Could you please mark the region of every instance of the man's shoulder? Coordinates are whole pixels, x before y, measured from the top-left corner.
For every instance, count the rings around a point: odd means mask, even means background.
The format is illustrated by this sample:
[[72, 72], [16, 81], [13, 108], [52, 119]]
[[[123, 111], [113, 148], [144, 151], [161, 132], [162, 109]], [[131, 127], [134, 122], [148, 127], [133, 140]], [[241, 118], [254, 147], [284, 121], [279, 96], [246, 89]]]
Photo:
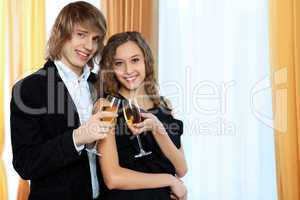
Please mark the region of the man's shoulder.
[[32, 89], [44, 88], [45, 87], [50, 83], [51, 84], [55, 81], [56, 75], [55, 68], [53, 67], [46, 67], [48, 62], [42, 67], [35, 72], [21, 79], [14, 84], [14, 88], [17, 87], [22, 87], [22, 88], [31, 90]]
[[44, 84], [47, 79], [45, 74], [45, 70], [42, 68], [37, 71], [21, 79], [14, 84], [13, 88], [19, 87], [24, 88], [32, 89], [40, 87]]

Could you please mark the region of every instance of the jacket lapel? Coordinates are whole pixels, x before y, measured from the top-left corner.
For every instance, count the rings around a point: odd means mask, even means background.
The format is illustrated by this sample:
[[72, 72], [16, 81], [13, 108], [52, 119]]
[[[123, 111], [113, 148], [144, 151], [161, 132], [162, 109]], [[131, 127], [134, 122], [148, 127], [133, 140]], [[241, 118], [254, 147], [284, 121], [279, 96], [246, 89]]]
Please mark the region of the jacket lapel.
[[44, 66], [45, 71], [46, 70], [48, 84], [48, 96], [50, 96], [54, 95], [54, 98], [50, 98], [55, 100], [56, 101], [55, 108], [50, 108], [48, 109], [53, 109], [55, 113], [64, 115], [67, 122], [68, 127], [77, 127], [80, 125], [78, 112], [74, 103], [67, 89], [65, 84], [62, 80], [60, 76], [54, 63], [50, 60], [48, 60]]
[[90, 92], [91, 96], [91, 97], [93, 104], [97, 101], [98, 97], [97, 96], [97, 92], [95, 87], [93, 83], [92, 82], [88, 82]]

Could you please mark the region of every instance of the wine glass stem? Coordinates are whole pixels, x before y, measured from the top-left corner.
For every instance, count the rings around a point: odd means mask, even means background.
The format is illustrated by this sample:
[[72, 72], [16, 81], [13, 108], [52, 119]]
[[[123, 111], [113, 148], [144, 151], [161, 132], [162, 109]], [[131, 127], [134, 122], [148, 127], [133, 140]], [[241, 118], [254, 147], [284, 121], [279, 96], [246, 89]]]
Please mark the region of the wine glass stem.
[[138, 144], [141, 151], [144, 151], [141, 141], [139, 135], [135, 136], [137, 137]]

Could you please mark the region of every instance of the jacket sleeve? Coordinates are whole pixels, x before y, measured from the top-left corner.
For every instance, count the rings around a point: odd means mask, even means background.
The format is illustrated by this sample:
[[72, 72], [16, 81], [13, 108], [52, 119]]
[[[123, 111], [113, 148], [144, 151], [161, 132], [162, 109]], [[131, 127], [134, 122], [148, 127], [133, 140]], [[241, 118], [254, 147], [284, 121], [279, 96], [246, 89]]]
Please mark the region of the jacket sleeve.
[[[82, 155], [79, 155], [75, 148], [72, 137], [73, 129], [72, 129], [60, 134], [58, 133], [56, 137], [46, 140], [43, 136], [40, 120], [41, 115], [22, 109], [22, 104], [32, 108], [40, 106], [36, 102], [35, 94], [31, 94], [32, 90], [22, 87], [22, 90], [15, 91], [18, 85], [14, 85], [10, 107], [11, 111], [10, 121], [11, 125], [11, 138], [13, 154], [13, 165], [15, 169], [22, 178], [26, 180], [31, 179], [29, 180], [37, 179], [52, 175], [56, 172], [73, 163], [79, 160]], [[17, 98], [18, 94], [22, 98]]]

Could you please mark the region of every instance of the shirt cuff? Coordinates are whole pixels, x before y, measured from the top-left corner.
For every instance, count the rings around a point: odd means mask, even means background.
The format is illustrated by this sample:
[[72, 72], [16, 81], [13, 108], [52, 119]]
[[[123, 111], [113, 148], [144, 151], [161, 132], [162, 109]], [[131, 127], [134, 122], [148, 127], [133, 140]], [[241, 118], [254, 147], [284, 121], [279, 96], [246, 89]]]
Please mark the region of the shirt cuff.
[[84, 149], [84, 145], [79, 145], [78, 147], [75, 143], [74, 136], [74, 130], [72, 136], [72, 137], [74, 145], [75, 148], [78, 153], [80, 154], [83, 149]]

